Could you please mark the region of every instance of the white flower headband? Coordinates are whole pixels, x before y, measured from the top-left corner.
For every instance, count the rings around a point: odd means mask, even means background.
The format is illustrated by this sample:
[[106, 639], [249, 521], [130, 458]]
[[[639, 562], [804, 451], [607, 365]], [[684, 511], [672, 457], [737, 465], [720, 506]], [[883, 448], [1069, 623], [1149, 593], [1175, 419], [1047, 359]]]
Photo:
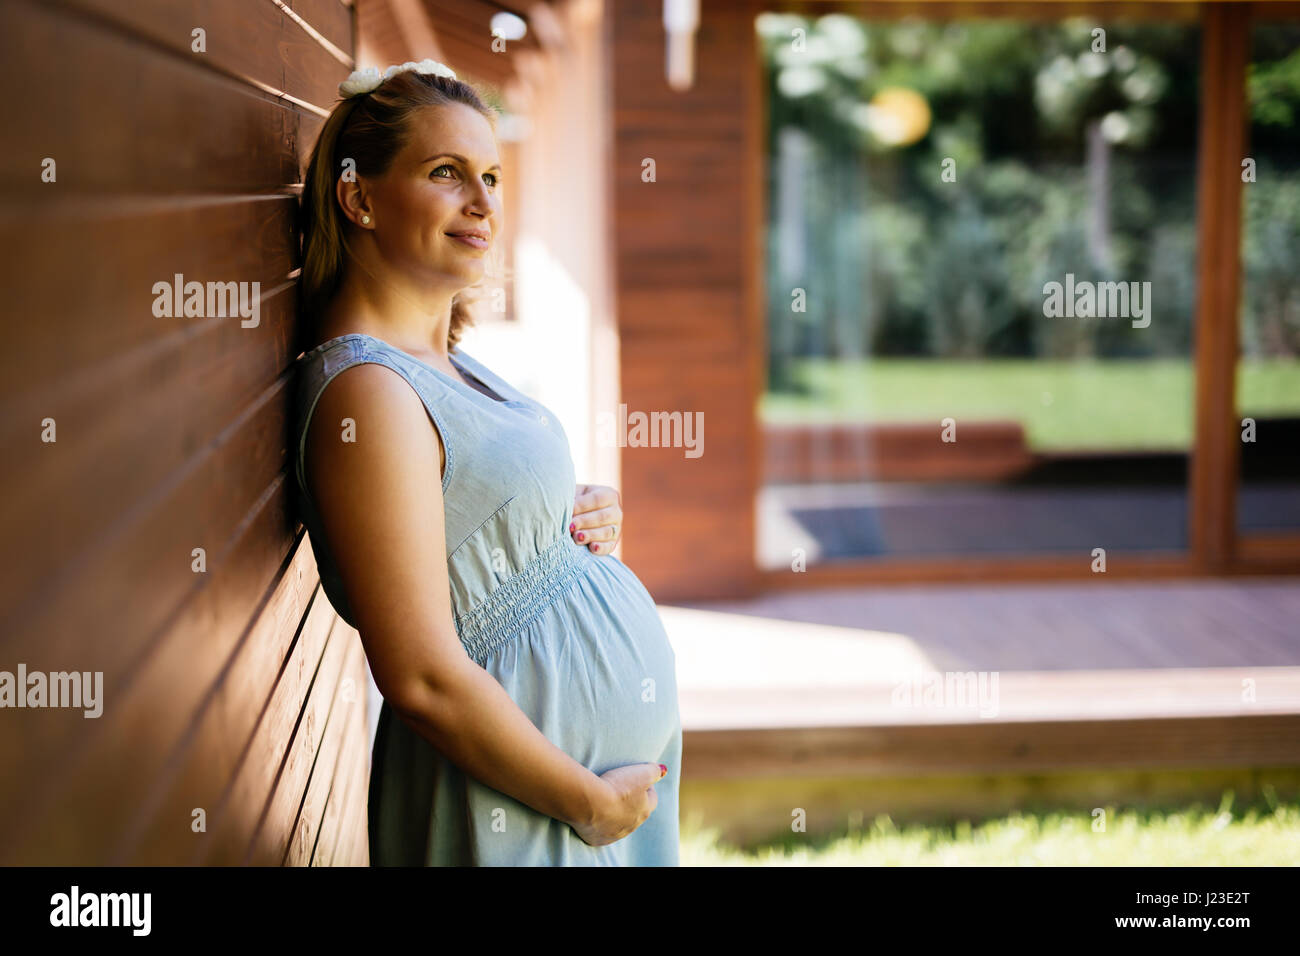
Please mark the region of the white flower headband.
[[338, 91], [343, 99], [371, 92], [384, 82], [399, 73], [413, 71], [424, 74], [431, 74], [456, 79], [456, 74], [449, 67], [435, 60], [427, 58], [419, 62], [408, 61], [400, 65], [389, 66], [381, 73], [376, 66], [352, 72], [346, 80], [339, 84]]

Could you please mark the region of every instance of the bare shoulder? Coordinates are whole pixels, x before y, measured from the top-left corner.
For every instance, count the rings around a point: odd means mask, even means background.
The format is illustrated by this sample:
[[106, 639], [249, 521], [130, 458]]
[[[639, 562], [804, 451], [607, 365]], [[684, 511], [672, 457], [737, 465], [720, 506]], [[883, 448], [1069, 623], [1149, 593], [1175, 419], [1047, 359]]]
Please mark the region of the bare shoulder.
[[440, 478], [445, 469], [445, 454], [441, 439], [419, 395], [399, 373], [381, 364], [368, 362], [353, 366], [335, 375], [320, 395], [309, 425], [305, 457], [309, 479], [316, 475], [313, 486], [324, 476], [350, 472], [354, 478], [361, 471], [386, 468], [386, 461], [398, 455], [413, 464], [431, 454]]

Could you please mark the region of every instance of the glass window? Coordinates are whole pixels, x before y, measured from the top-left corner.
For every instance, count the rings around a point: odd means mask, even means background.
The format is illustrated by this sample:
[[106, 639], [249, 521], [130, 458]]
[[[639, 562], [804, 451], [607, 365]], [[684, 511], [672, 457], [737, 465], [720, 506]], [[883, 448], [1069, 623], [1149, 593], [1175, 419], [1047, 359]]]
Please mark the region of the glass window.
[[1257, 20], [1254, 24], [1247, 87], [1249, 131], [1247, 156], [1243, 164], [1243, 201], [1240, 326], [1240, 350], [1236, 379], [1236, 400], [1242, 436], [1237, 512], [1238, 530], [1246, 534], [1300, 530], [1300, 21]]
[[761, 566], [788, 567], [797, 548], [813, 560], [989, 555], [1074, 554], [1089, 562], [1095, 549], [1180, 552], [1188, 546], [1188, 463], [1194, 430], [1195, 209], [1200, 43], [1199, 22], [958, 20], [877, 21], [837, 14], [815, 17], [764, 13], [757, 21], [766, 61], [769, 118], [767, 272], [768, 383], [761, 407], [765, 452], [759, 528]]

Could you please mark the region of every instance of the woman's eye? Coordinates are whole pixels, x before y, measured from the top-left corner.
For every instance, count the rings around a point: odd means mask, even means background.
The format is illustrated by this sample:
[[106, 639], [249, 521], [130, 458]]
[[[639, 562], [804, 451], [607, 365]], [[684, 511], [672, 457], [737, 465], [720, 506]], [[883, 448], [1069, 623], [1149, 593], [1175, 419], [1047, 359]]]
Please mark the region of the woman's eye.
[[[444, 164], [432, 170], [431, 175], [435, 174], [444, 169], [450, 169], [454, 171], [456, 168], [449, 164]], [[484, 174], [491, 177], [491, 181], [490, 185], [495, 188], [499, 183], [499, 177], [493, 173]]]

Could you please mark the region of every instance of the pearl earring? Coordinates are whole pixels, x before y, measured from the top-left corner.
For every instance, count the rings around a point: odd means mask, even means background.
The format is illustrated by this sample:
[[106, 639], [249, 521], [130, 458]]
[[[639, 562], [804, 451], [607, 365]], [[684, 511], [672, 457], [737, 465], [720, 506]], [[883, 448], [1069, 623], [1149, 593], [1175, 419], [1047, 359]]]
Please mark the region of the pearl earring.
[[363, 215], [360, 221], [364, 224], [369, 224], [371, 218], [367, 215]]

